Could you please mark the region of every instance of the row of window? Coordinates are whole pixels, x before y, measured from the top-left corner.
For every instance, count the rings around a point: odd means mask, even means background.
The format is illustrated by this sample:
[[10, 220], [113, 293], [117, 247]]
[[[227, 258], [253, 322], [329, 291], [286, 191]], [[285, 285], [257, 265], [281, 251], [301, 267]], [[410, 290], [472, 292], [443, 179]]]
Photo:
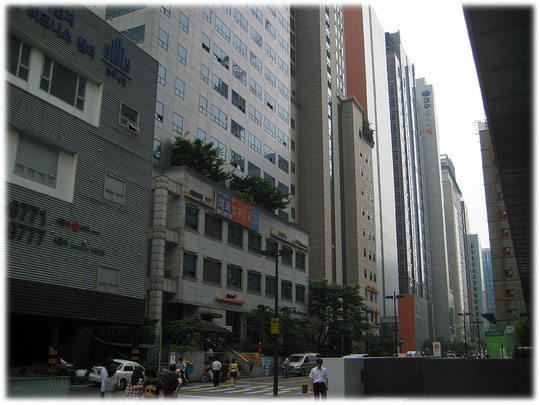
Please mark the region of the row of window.
[[[262, 236], [254, 232], [250, 231], [244, 232], [244, 228], [231, 222], [227, 222], [227, 243], [239, 248], [244, 249], [245, 239], [245, 233], [247, 233], [247, 245], [248, 251], [256, 254], [260, 254], [262, 247]], [[223, 240], [223, 220], [219, 217], [207, 212], [205, 214], [204, 235], [219, 240]], [[185, 227], [194, 231], [199, 231], [199, 209], [196, 205], [186, 203]], [[304, 253], [299, 251], [295, 251], [294, 258], [295, 268], [301, 270], [305, 270], [306, 266]], [[274, 250], [278, 248], [278, 243], [270, 238], [266, 238], [265, 243], [265, 250]], [[283, 265], [293, 266], [293, 255], [287, 256], [283, 255], [281, 261]]]
[[[204, 257], [202, 267], [202, 281], [217, 285], [222, 286], [222, 261], [208, 257]], [[227, 264], [226, 271], [226, 287], [232, 289], [242, 291], [244, 290], [244, 268], [231, 264]], [[193, 252], [189, 252], [185, 251], [183, 258], [183, 277], [191, 279], [197, 279], [197, 269], [198, 255]], [[247, 271], [247, 291], [250, 293], [261, 295], [262, 291], [262, 273], [251, 269]], [[293, 284], [291, 281], [281, 279], [281, 300], [293, 300], [292, 290]], [[265, 275], [265, 296], [270, 297], [275, 297], [276, 291], [276, 278], [269, 275]], [[305, 285], [295, 284], [295, 302], [305, 303]]]

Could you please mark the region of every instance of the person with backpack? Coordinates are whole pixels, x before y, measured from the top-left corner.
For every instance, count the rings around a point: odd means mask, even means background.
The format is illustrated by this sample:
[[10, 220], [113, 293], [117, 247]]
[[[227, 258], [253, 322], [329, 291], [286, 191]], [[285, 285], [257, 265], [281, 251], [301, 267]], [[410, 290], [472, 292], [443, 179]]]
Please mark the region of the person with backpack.
[[183, 384], [182, 379], [178, 372], [176, 370], [178, 366], [174, 363], [169, 364], [169, 373], [162, 376], [161, 380], [163, 384], [163, 392], [165, 398], [176, 397], [179, 391]]

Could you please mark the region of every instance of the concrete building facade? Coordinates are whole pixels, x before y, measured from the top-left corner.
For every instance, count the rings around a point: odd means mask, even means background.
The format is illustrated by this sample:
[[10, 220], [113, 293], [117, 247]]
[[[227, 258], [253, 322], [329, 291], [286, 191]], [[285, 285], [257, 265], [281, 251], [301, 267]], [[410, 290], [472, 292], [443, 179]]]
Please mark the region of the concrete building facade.
[[480, 127], [480, 136], [486, 198], [491, 255], [493, 286], [493, 293], [495, 304], [495, 317], [497, 330], [503, 330], [516, 324], [520, 318], [527, 316], [527, 312], [520, 281], [519, 274], [513, 248], [510, 230], [508, 223], [508, 216], [501, 187], [488, 127], [484, 125]]
[[[487, 303], [485, 287], [486, 283], [485, 282], [483, 270], [483, 256], [481, 250], [481, 246], [478, 234], [470, 234], [469, 239], [471, 248], [471, 252], [473, 273], [473, 285], [474, 307], [475, 317], [477, 324], [473, 325], [473, 339], [475, 338], [478, 343], [481, 340], [486, 330], [489, 322], [481, 315], [487, 312]], [[474, 328], [476, 325], [476, 335], [474, 332]]]
[[[7, 26], [9, 48], [7, 69], [6, 200], [9, 208], [6, 247], [7, 302], [9, 310], [10, 363], [30, 364], [47, 360], [50, 348], [75, 364], [88, 364], [92, 359], [91, 349], [97, 342], [88, 332], [88, 328], [115, 325], [134, 326], [142, 324], [145, 317], [147, 245], [152, 168], [153, 111], [158, 65], [155, 60], [85, 8], [73, 7], [12, 7], [8, 9]], [[105, 356], [103, 351], [94, 355]]]
[[[486, 316], [488, 316], [495, 321], [495, 305], [493, 285], [492, 265], [491, 260], [491, 253], [489, 248], [483, 248], [482, 251], [482, 259], [483, 269], [482, 267], [484, 282], [484, 288], [486, 299]], [[496, 324], [488, 320], [488, 322], [486, 325], [488, 330], [496, 330]]]

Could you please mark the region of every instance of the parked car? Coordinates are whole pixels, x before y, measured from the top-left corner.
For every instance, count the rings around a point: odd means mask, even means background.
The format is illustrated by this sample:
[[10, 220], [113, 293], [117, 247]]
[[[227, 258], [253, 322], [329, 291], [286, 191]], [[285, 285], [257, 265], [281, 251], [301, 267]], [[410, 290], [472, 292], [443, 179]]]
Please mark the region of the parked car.
[[344, 356], [342, 357], [345, 358], [358, 358], [369, 357], [369, 355], [364, 353], [365, 354], [352, 354]]
[[[49, 366], [48, 362], [36, 362], [29, 365], [17, 366], [10, 369], [9, 374], [12, 375], [49, 375]], [[59, 357], [59, 361], [54, 367], [54, 376], [70, 376], [74, 380], [76, 373], [73, 364], [67, 362], [63, 359]]]
[[289, 367], [289, 374], [296, 374], [302, 376], [308, 375], [312, 368], [316, 367], [316, 360], [321, 357], [319, 353], [300, 353], [296, 354], [291, 354], [289, 357], [290, 362]]
[[457, 358], [457, 356], [453, 353], [447, 353], [445, 357], [448, 358]]
[[[117, 368], [116, 369], [116, 376], [119, 381], [119, 389], [122, 390], [126, 388], [127, 383], [131, 377], [133, 372], [136, 368], [140, 368], [144, 371], [144, 367], [137, 363], [129, 360], [118, 359], [114, 359], [113, 362]], [[88, 376], [89, 380], [99, 385], [101, 384], [101, 372], [106, 368], [103, 366], [94, 366]]]

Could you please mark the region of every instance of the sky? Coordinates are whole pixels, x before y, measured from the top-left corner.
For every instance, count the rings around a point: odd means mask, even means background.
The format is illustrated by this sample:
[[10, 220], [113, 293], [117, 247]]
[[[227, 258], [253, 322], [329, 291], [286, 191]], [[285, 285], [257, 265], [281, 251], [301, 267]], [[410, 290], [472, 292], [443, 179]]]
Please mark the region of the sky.
[[433, 85], [435, 96], [435, 107], [437, 115], [440, 153], [447, 154], [454, 164], [457, 181], [467, 207], [470, 233], [479, 235], [481, 246], [485, 248], [489, 247], [489, 237], [479, 137], [476, 122], [485, 120], [485, 113], [470, 43], [464, 18], [462, 2], [453, 0], [437, 1], [400, 1], [379, 0], [370, 2], [385, 32], [400, 31], [402, 44], [409, 59], [415, 66], [416, 78], [424, 77], [427, 83]]

